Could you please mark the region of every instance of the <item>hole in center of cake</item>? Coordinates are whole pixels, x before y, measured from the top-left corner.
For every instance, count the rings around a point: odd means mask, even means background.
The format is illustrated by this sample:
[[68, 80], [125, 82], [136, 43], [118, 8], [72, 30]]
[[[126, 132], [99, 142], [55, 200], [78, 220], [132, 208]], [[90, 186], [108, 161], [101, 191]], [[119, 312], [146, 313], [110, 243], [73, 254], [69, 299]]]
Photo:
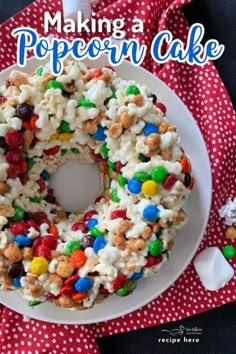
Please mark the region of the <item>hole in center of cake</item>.
[[81, 165], [75, 160], [68, 160], [61, 166], [57, 170], [55, 174], [51, 177], [50, 182], [50, 188], [54, 188], [54, 194], [57, 199], [60, 203], [63, 210], [68, 212], [72, 212], [85, 209], [87, 208], [89, 204], [93, 203], [98, 196], [101, 188], [101, 177], [100, 173], [96, 164], [91, 164]]

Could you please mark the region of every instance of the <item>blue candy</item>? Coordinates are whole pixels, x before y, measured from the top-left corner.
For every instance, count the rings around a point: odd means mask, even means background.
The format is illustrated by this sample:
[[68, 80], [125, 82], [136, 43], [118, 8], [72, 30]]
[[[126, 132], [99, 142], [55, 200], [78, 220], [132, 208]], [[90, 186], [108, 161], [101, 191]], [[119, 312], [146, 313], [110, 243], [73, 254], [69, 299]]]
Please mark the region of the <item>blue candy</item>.
[[161, 236], [163, 229], [160, 227], [158, 231], [156, 232], [156, 236], [159, 237]]
[[142, 278], [143, 276], [143, 272], [138, 272], [140, 273], [134, 273], [130, 279], [131, 280], [138, 280]]
[[106, 128], [101, 126], [102, 125], [98, 125], [97, 131], [93, 134], [93, 138], [98, 141], [102, 141], [105, 140], [106, 136], [104, 132]]
[[147, 136], [153, 133], [157, 133], [159, 132], [157, 127], [155, 127], [157, 126], [151, 123], [147, 123], [143, 129], [144, 134]]
[[13, 239], [13, 241], [17, 243], [20, 247], [24, 247], [31, 246], [32, 244], [32, 240], [27, 237], [28, 236], [22, 235], [16, 235]]
[[95, 253], [97, 253], [106, 246], [107, 243], [104, 237], [102, 236], [98, 236], [95, 240], [93, 244], [93, 248]]
[[13, 281], [13, 286], [16, 288], [20, 288], [21, 287], [20, 278], [21, 277], [16, 277], [18, 278], [14, 278]]
[[157, 207], [153, 205], [151, 205], [147, 206], [143, 211], [143, 215], [142, 213], [144, 219], [151, 222], [155, 222], [158, 218], [160, 213], [160, 211]]
[[135, 194], [139, 194], [141, 192], [141, 188], [142, 186], [141, 182], [136, 179], [132, 179], [128, 181], [128, 183], [127, 187], [129, 192]]
[[92, 218], [87, 222], [87, 226], [89, 230], [94, 227], [98, 224], [98, 220], [94, 218]]
[[45, 170], [44, 169], [40, 175], [45, 181], [48, 181], [49, 180], [51, 176], [48, 171]]
[[92, 288], [93, 284], [92, 280], [88, 278], [81, 278], [79, 279], [75, 282], [74, 287], [77, 292], [87, 292]]

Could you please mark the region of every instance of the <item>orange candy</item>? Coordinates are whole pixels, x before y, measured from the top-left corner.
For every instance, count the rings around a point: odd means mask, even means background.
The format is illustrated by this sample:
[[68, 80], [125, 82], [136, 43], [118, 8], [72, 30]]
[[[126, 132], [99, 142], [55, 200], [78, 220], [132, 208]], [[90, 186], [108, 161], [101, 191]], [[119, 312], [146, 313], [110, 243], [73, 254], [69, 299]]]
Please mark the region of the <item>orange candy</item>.
[[185, 158], [181, 158], [180, 163], [182, 166], [182, 173], [185, 173], [189, 172], [190, 166], [188, 160]]
[[56, 237], [60, 236], [59, 235], [58, 230], [56, 226], [57, 225], [52, 225], [54, 224], [50, 225], [49, 232], [51, 234]]
[[101, 76], [103, 74], [101, 69], [99, 69], [95, 70], [92, 74], [91, 72], [90, 78], [91, 76], [91, 79], [97, 78]]
[[73, 251], [69, 258], [70, 262], [74, 267], [74, 268], [78, 268], [82, 267], [85, 263], [87, 259], [87, 257], [85, 253], [81, 250], [76, 250], [74, 251]]
[[45, 182], [43, 178], [41, 176], [37, 181], [38, 184], [40, 188], [40, 191], [44, 191], [45, 189]]
[[88, 293], [77, 293], [73, 295], [72, 298], [74, 301], [79, 301], [85, 299], [88, 295]]
[[39, 116], [37, 115], [33, 115], [30, 120], [31, 129], [35, 131], [39, 131], [41, 129], [36, 126], [36, 123], [39, 118]]

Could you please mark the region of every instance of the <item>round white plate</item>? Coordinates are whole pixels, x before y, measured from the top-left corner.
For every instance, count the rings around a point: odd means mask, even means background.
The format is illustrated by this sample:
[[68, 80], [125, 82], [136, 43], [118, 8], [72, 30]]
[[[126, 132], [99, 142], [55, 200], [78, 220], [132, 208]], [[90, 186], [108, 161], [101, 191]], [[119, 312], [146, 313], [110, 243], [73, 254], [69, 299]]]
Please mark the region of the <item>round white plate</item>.
[[[212, 186], [211, 177], [211, 170], [207, 150], [202, 136], [198, 127], [193, 118], [188, 110], [174, 92], [163, 82], [147, 71], [141, 68], [133, 66], [125, 60], [117, 69], [118, 75], [126, 79], [132, 79], [148, 86], [167, 107], [167, 118], [178, 126], [181, 140], [181, 144], [191, 158], [194, 175], [196, 179], [196, 186], [187, 204], [187, 209], [189, 216], [189, 221], [186, 227], [178, 232], [172, 254], [168, 263], [162, 268], [160, 272], [153, 277], [141, 280], [132, 295], [125, 297], [119, 297], [115, 295], [90, 309], [85, 311], [76, 312], [54, 306], [48, 303], [43, 304], [34, 308], [28, 307], [27, 302], [20, 297], [16, 292], [0, 293], [0, 302], [10, 308], [24, 315], [37, 319], [50, 322], [68, 324], [78, 324], [93, 323], [112, 319], [131, 312], [143, 306], [165, 291], [181, 274], [186, 268], [191, 261], [199, 245], [204, 233], [207, 223], [210, 211]], [[28, 60], [26, 68], [22, 69], [30, 73], [43, 63], [33, 58]], [[98, 60], [94, 61], [85, 60], [86, 63], [92, 67], [100, 67], [108, 64], [105, 56], [101, 56]], [[0, 73], [0, 86], [6, 80], [11, 70], [19, 68], [15, 65]]]

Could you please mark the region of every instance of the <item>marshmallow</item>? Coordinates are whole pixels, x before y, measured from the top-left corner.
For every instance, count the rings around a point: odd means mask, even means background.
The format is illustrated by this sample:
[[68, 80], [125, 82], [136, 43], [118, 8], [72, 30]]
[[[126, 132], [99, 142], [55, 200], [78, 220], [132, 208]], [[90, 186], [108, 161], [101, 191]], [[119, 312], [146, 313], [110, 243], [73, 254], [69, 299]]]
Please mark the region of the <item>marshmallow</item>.
[[228, 281], [232, 278], [234, 274], [234, 270], [226, 260], [220, 250], [216, 247], [209, 247], [197, 255], [193, 262], [196, 271], [202, 283], [206, 289], [211, 290], [217, 290], [225, 286]]

